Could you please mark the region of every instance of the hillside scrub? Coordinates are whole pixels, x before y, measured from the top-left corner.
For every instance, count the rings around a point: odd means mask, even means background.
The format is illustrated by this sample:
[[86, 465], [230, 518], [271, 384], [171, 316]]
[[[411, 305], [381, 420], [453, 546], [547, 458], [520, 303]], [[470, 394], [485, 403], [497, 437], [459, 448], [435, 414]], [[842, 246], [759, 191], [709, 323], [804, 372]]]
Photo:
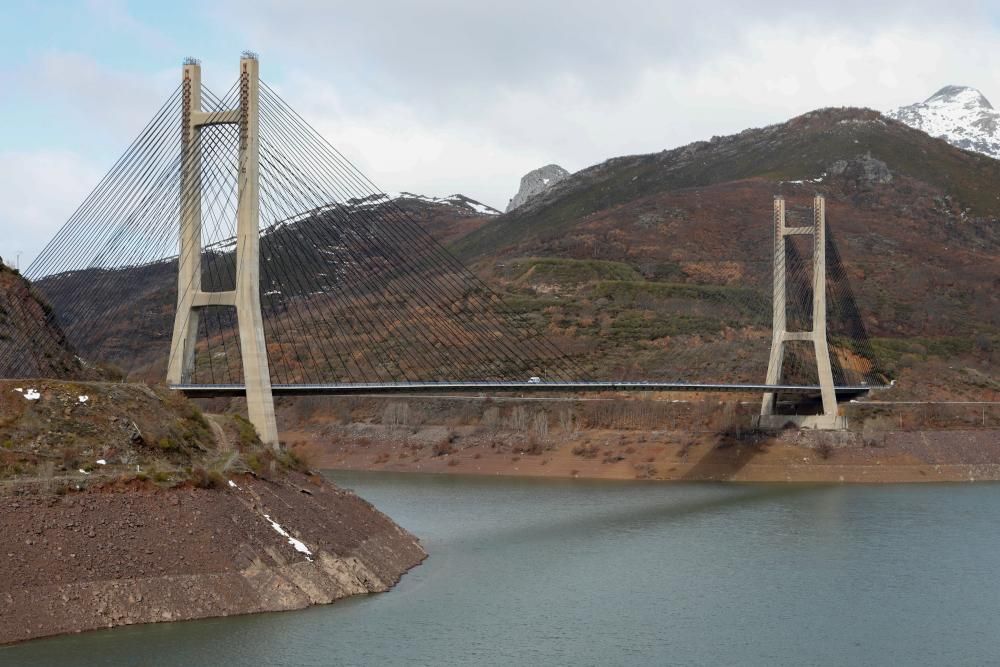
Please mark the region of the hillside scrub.
[[262, 444], [253, 426], [239, 415], [205, 415], [196, 405], [177, 392], [143, 385], [40, 380], [36, 381], [0, 381], [0, 479], [37, 481], [56, 480], [55, 486], [74, 487], [131, 480], [148, 481], [161, 486], [192, 485], [206, 489], [219, 485], [227, 476], [250, 473], [267, 477], [288, 469], [304, 470], [306, 465], [293, 454], [282, 449], [276, 451]]

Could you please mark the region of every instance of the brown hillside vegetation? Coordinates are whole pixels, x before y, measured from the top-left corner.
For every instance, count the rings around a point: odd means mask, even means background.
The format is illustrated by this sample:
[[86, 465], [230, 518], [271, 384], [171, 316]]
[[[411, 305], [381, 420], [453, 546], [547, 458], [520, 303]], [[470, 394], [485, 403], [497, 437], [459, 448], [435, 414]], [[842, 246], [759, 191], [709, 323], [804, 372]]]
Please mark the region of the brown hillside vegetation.
[[442, 243], [448, 244], [478, 229], [487, 223], [492, 216], [482, 215], [477, 214], [464, 206], [456, 205], [447, 205], [429, 202], [414, 198], [401, 197], [395, 201], [399, 207], [425, 230]]
[[[481, 272], [503, 283], [523, 310], [542, 313], [537, 324], [576, 341], [576, 348], [609, 351], [608, 363], [594, 361], [599, 372], [623, 374], [645, 369], [681, 372], [670, 358], [679, 351], [690, 369], [708, 364], [712, 374], [733, 368], [731, 377], [762, 376], [760, 360], [768, 345], [769, 305], [759, 318], [704, 311], [720, 291], [751, 290], [769, 304], [771, 262], [771, 197], [783, 193], [792, 205], [808, 205], [814, 192], [826, 195], [829, 225], [864, 324], [882, 361], [902, 385], [933, 384], [933, 396], [995, 396], [1000, 387], [996, 374], [1000, 324], [1000, 210], [1000, 161], [958, 149], [865, 109], [817, 111], [778, 125], [651, 155], [617, 158], [578, 173], [519, 211], [499, 218], [454, 244], [455, 249]], [[692, 331], [676, 332], [686, 316]]]
[[[242, 429], [239, 417], [218, 417], [223, 427], [212, 425], [199, 409], [179, 394], [142, 385], [36, 380], [0, 381], [0, 477], [9, 480], [64, 480], [50, 484], [53, 491], [133, 478], [177, 485], [192, 482], [218, 485], [224, 474], [248, 472], [246, 458], [264, 453], [251, 427]], [[215, 429], [223, 428], [236, 434], [225, 441], [233, 446], [220, 449]], [[207, 469], [212, 479], [196, 479], [195, 468]]]
[[[320, 231], [340, 224], [322, 217], [307, 218], [295, 224], [275, 228], [262, 236], [262, 286], [265, 327], [273, 369], [282, 369], [281, 382], [294, 381], [315, 359], [330, 356], [347, 359], [352, 372], [361, 372], [355, 348], [381, 346], [374, 357], [400, 356], [400, 349], [421, 338], [421, 331], [434, 327], [438, 309], [428, 306], [428, 299], [412, 299], [414, 279], [396, 270], [400, 258], [419, 264], [426, 274], [428, 248], [441, 251], [429, 235], [445, 240], [480, 227], [486, 219], [466, 206], [441, 204], [405, 197], [381, 205], [395, 215], [409, 215], [421, 231], [421, 247], [414, 247], [412, 241], [384, 231], [384, 243], [393, 245], [390, 249], [365, 247], [354, 236], [357, 230], [332, 230], [327, 239]], [[176, 299], [176, 258], [122, 269], [89, 269], [46, 276], [36, 281], [39, 290], [50, 297], [61, 321], [85, 357], [101, 359], [129, 371], [134, 378], [154, 383], [164, 378]], [[202, 331], [195, 375], [239, 381], [240, 366], [234, 338], [232, 313], [212, 308], [201, 320], [211, 330]], [[211, 291], [231, 289], [236, 258], [231, 250], [205, 251], [203, 262], [204, 289]], [[455, 282], [454, 270], [428, 277], [445, 291]], [[480, 346], [481, 329], [454, 344]], [[233, 354], [211, 355], [207, 349], [227, 346]], [[338, 350], [329, 349], [325, 344], [330, 337], [338, 339]], [[352, 224], [368, 225], [367, 211]], [[443, 303], [445, 309], [464, 304]]]

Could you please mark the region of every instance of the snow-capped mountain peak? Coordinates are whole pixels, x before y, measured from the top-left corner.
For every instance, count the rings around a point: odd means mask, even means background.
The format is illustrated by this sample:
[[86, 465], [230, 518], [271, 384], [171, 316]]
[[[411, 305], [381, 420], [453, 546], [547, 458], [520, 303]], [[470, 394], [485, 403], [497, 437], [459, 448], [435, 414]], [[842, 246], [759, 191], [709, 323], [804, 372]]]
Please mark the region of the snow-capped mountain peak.
[[980, 152], [1000, 160], [1000, 115], [979, 90], [969, 87], [950, 85], [944, 87], [925, 101], [889, 111], [886, 115], [914, 128], [964, 149]]
[[993, 109], [992, 105], [978, 89], [964, 86], [949, 85], [944, 87], [924, 102], [925, 105], [939, 107], [961, 106], [966, 109], [973, 110], [984, 108]]

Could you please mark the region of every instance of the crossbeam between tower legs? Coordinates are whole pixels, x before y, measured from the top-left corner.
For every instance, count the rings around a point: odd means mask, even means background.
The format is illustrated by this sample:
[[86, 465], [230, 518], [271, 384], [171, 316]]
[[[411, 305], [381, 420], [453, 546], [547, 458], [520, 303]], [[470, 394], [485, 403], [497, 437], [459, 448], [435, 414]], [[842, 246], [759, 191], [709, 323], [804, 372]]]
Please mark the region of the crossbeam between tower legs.
[[[759, 426], [778, 429], [790, 422], [804, 428], [827, 429], [845, 428], [845, 419], [839, 416], [827, 339], [825, 198], [818, 194], [814, 200], [812, 227], [787, 227], [785, 223], [785, 202], [783, 197], [775, 197], [774, 204], [773, 328], [771, 349], [766, 379], [767, 386], [781, 384], [785, 344], [790, 341], [811, 341], [814, 347], [823, 411], [821, 415], [775, 415], [776, 393], [768, 392], [763, 395]], [[811, 332], [788, 332], [787, 326], [786, 279], [786, 238], [790, 235], [813, 235], [813, 303]]]

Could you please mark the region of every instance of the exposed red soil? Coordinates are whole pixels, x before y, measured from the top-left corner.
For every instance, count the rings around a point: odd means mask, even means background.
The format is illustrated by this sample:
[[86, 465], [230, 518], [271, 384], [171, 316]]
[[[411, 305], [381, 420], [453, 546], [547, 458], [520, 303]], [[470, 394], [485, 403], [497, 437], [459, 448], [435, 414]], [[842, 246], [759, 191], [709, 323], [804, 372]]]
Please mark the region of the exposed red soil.
[[[466, 474], [692, 481], [792, 482], [898, 482], [1000, 480], [1000, 429], [888, 432], [873, 445], [866, 446], [860, 434], [791, 431], [758, 441], [709, 436], [682, 431], [657, 431], [646, 433], [611, 431], [588, 431], [568, 436], [558, 435], [530, 451], [463, 438], [449, 451], [414, 447], [398, 438], [364, 437], [327, 443], [300, 432], [300, 447], [317, 466], [336, 469], [405, 471]], [[386, 427], [372, 426], [372, 431]]]

